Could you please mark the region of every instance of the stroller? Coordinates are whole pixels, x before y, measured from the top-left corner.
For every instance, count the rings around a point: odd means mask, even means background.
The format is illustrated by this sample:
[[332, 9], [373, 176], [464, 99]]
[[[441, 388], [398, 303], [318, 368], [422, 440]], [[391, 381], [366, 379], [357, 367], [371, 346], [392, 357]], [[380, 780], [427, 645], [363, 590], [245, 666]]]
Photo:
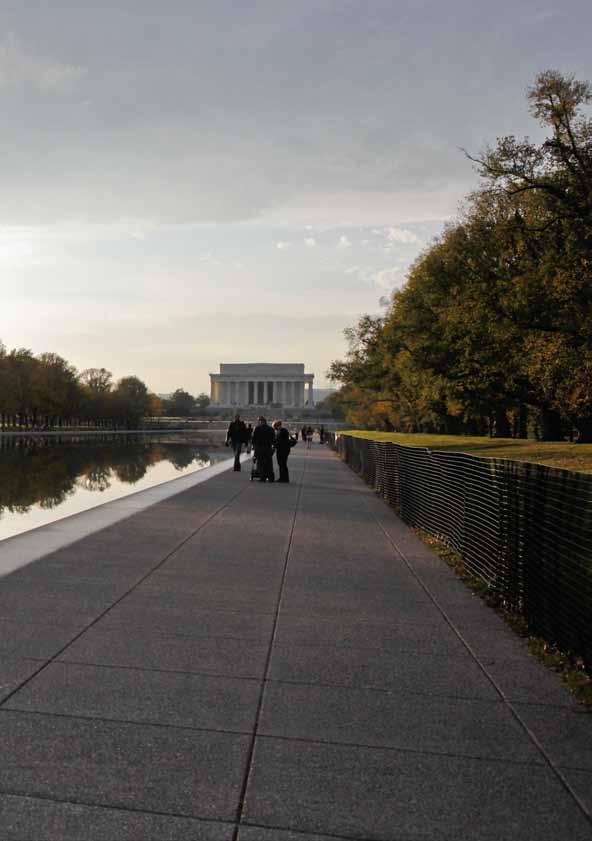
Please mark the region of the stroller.
[[[255, 454], [255, 450], [253, 448], [253, 453], [251, 465], [251, 470], [250, 481], [261, 480], [263, 477], [260, 471], [259, 466], [258, 460]], [[275, 446], [272, 450], [270, 458], [273, 459], [273, 455], [275, 454]], [[270, 469], [273, 476], [273, 466], [274, 465], [270, 464]]]
[[260, 479], [261, 477], [260, 473], [259, 473], [257, 460], [254, 451], [253, 453], [251, 464], [251, 469], [250, 480], [251, 482], [257, 479]]

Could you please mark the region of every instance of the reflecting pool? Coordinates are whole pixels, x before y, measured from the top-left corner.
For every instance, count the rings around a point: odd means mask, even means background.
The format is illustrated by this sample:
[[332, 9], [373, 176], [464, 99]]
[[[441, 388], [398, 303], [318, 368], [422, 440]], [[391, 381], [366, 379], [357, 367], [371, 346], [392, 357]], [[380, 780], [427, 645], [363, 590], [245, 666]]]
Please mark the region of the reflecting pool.
[[127, 495], [200, 470], [224, 457], [224, 452], [207, 451], [198, 443], [175, 440], [165, 436], [106, 435], [90, 438], [86, 436], [50, 437], [16, 437], [0, 436], [0, 540]]

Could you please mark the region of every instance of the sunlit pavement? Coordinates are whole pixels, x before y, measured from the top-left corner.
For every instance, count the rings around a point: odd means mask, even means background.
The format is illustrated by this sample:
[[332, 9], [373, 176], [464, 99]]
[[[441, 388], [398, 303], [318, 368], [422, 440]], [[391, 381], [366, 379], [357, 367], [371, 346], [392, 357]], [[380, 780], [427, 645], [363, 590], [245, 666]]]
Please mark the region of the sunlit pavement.
[[592, 836], [592, 717], [576, 707], [556, 676], [530, 658], [523, 643], [449, 571], [335, 455], [317, 444], [307, 451], [297, 447], [290, 458], [291, 485], [251, 483], [247, 463], [241, 473], [226, 472], [143, 509], [0, 579], [0, 837], [5, 841], [287, 841], [457, 839], [578, 841]]

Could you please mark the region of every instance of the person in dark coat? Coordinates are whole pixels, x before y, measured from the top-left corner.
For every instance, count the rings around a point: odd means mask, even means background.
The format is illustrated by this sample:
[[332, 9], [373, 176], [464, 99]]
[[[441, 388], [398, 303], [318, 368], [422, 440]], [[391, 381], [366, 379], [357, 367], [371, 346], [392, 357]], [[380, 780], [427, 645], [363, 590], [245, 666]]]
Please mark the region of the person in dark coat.
[[324, 425], [320, 426], [319, 433], [320, 443], [324, 445], [325, 435]]
[[252, 442], [260, 480], [274, 482], [275, 478], [273, 466], [273, 450], [275, 442], [275, 433], [272, 427], [268, 425], [265, 417], [259, 417], [257, 426], [253, 432]]
[[226, 441], [226, 445], [231, 445], [234, 452], [234, 471], [241, 471], [240, 457], [243, 445], [246, 440], [247, 429], [245, 423], [240, 419], [240, 415], [236, 414], [234, 419], [230, 424], [227, 431]]
[[276, 458], [278, 463], [279, 473], [279, 477], [278, 482], [289, 483], [289, 473], [287, 463], [290, 452], [293, 442], [287, 428], [283, 427], [281, 420], [276, 420], [273, 425], [276, 435], [275, 444]]

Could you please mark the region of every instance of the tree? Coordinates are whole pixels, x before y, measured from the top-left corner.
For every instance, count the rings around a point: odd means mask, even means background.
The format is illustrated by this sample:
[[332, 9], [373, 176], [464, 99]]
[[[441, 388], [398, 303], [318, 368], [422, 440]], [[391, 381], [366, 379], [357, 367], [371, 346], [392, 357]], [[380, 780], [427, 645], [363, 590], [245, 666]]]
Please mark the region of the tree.
[[128, 427], [138, 425], [144, 416], [148, 413], [150, 404], [150, 398], [147, 386], [136, 376], [128, 376], [119, 380], [115, 389], [114, 394], [115, 413], [117, 418], [126, 423]]
[[198, 408], [202, 409], [207, 408], [210, 404], [210, 396], [202, 392], [195, 399], [195, 404]]
[[167, 415], [174, 417], [185, 417], [191, 415], [195, 405], [195, 398], [182, 388], [177, 388], [165, 403]]
[[[586, 384], [592, 381], [592, 371], [589, 367], [592, 344], [592, 120], [581, 115], [582, 108], [592, 102], [592, 88], [589, 84], [550, 70], [538, 75], [528, 95], [532, 114], [552, 133], [540, 146], [511, 136], [500, 139], [495, 148], [488, 148], [482, 158], [473, 158], [490, 189], [502, 193], [516, 205], [517, 222], [532, 257], [527, 282], [522, 285], [523, 300], [531, 318], [527, 325], [529, 354], [526, 367], [530, 382], [544, 413], [555, 415], [554, 432], [559, 433], [558, 418], [562, 412], [579, 431], [581, 441], [592, 440], [592, 392]], [[519, 209], [519, 200], [528, 194], [539, 209], [536, 219], [526, 219]], [[573, 379], [574, 389], [565, 386]]]
[[45, 426], [53, 426], [58, 419], [70, 418], [78, 412], [81, 404], [82, 390], [76, 369], [60, 356], [54, 353], [43, 353], [38, 357], [40, 364], [38, 371], [39, 380], [37, 386], [38, 408], [45, 420]]
[[334, 420], [344, 420], [347, 408], [346, 402], [346, 396], [343, 389], [340, 389], [329, 394], [321, 401], [315, 405], [320, 414], [328, 412]]
[[82, 385], [85, 398], [83, 404], [82, 418], [100, 424], [107, 421], [114, 422], [113, 414], [114, 410], [112, 390], [113, 390], [112, 373], [104, 368], [88, 368], [81, 372], [79, 379]]
[[151, 417], [161, 417], [164, 413], [165, 409], [164, 402], [159, 396], [153, 393], [148, 394], [149, 404], [147, 414]]
[[471, 431], [499, 436], [527, 434], [527, 420], [530, 412], [543, 439], [561, 438], [567, 425], [577, 428], [581, 441], [592, 440], [592, 121], [581, 115], [582, 108], [592, 102], [591, 86], [551, 70], [539, 75], [528, 94], [532, 114], [550, 129], [550, 135], [540, 146], [511, 136], [502, 138], [475, 160], [484, 180], [482, 188], [468, 197], [463, 215], [420, 255], [412, 267], [405, 287], [395, 294], [383, 319], [365, 316], [347, 334], [350, 343], [346, 359], [332, 363], [330, 377], [343, 384], [352, 403], [349, 414], [359, 422], [416, 431]]
[[81, 372], [80, 377], [80, 381], [85, 385], [93, 392], [97, 394], [104, 394], [109, 392], [112, 387], [112, 373], [104, 368], [88, 368]]

